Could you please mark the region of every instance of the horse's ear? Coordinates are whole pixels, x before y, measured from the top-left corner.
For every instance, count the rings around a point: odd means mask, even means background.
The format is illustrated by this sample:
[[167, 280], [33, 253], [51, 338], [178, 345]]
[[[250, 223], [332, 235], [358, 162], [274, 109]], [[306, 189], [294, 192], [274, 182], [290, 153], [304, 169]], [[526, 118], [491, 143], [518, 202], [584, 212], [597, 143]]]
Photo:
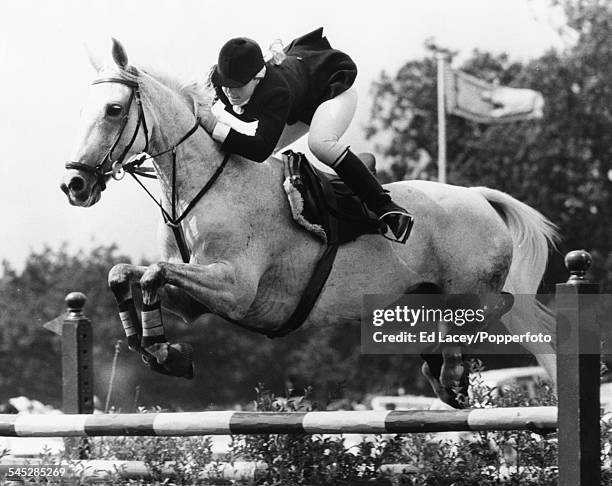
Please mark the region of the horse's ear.
[[112, 48], [112, 55], [115, 62], [118, 66], [124, 69], [128, 66], [128, 60], [127, 55], [124, 48], [120, 42], [114, 38], [112, 38], [113, 45]]

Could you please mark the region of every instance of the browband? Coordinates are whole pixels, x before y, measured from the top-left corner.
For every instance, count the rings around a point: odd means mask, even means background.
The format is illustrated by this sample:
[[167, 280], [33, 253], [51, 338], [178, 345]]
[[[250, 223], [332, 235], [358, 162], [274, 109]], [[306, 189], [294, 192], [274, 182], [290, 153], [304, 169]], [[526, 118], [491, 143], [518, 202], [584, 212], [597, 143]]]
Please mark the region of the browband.
[[107, 77], [109, 78], [101, 78], [93, 81], [92, 84], [111, 83], [116, 83], [123, 84], [132, 88], [138, 88], [139, 86], [137, 81], [135, 81], [119, 78], [111, 77]]

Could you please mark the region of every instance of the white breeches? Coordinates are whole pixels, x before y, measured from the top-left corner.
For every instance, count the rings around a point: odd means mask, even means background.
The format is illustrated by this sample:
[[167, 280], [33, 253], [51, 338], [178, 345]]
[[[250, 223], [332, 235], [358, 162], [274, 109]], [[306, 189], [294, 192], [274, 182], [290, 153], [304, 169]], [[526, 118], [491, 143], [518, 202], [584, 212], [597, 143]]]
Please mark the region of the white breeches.
[[286, 125], [276, 147], [275, 152], [294, 142], [309, 132], [308, 139], [308, 147], [316, 158], [332, 168], [349, 146], [339, 141], [347, 129], [356, 111], [358, 95], [355, 88], [351, 87], [336, 97], [324, 102], [316, 109], [311, 122], [310, 127], [301, 121], [291, 125]]

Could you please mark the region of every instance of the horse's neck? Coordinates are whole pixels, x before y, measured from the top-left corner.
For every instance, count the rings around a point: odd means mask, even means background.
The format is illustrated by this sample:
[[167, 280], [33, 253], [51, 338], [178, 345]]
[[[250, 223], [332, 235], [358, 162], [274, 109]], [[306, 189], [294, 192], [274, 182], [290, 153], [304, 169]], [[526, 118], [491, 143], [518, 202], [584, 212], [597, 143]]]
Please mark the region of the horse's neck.
[[[153, 120], [151, 130], [149, 149], [150, 154], [162, 153], [153, 161], [163, 193], [169, 204], [172, 191], [184, 197], [191, 192], [194, 181], [204, 177], [206, 169], [205, 164], [196, 162], [195, 144], [204, 147], [203, 134], [198, 130], [188, 139], [177, 146], [177, 144], [193, 126], [195, 122], [195, 116], [189, 112], [177, 95], [172, 94], [169, 90], [156, 87], [147, 91], [146, 98], [150, 106], [148, 119]], [[208, 151], [202, 151], [199, 155], [203, 158], [208, 158]], [[174, 154], [172, 150], [165, 152], [173, 147], [177, 147]]]
[[[167, 208], [171, 207], [173, 192], [177, 198], [177, 214], [173, 217], [178, 217], [180, 213], [194, 198], [222, 163], [225, 156], [216, 142], [200, 127], [197, 131], [177, 147], [175, 163], [171, 151], [155, 158], [154, 162]], [[247, 209], [250, 205], [248, 194], [251, 193], [254, 200], [265, 191], [262, 187], [272, 183], [271, 179], [281, 178], [282, 168], [248, 161], [238, 157], [230, 157], [223, 173], [215, 183], [210, 195], [222, 193], [227, 203], [233, 206], [242, 204]], [[153, 93], [148, 93], [147, 99], [151, 99], [154, 106], [154, 124], [151, 135], [150, 150], [152, 154], [166, 150], [174, 146], [193, 127], [196, 120], [195, 116], [177, 94], [164, 87], [157, 87]], [[269, 200], [271, 206], [278, 205], [278, 201]], [[236, 198], [233, 193], [241, 195]]]

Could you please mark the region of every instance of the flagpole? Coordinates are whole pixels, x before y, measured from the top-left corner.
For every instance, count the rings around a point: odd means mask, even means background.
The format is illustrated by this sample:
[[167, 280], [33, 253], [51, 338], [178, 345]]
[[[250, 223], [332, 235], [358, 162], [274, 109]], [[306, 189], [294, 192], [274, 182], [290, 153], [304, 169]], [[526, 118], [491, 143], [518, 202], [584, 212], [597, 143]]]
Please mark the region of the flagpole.
[[446, 53], [437, 50], [436, 55], [437, 62], [437, 105], [438, 127], [438, 181], [442, 183], [446, 183], [446, 133], [445, 100], [444, 96], [445, 88], [445, 65], [447, 57]]

